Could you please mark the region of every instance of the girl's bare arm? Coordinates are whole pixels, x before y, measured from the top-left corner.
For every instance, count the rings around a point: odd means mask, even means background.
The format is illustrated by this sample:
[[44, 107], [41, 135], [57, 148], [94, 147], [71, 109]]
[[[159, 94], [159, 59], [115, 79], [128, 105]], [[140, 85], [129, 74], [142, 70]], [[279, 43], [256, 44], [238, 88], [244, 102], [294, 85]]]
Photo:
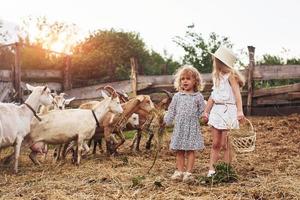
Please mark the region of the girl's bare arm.
[[232, 75], [230, 75], [229, 80], [231, 86], [236, 100], [237, 110], [237, 119], [240, 120], [244, 118], [242, 103], [242, 100], [240, 88], [238, 82], [234, 76]]
[[207, 102], [206, 106], [204, 110], [203, 116], [208, 118], [208, 116], [214, 103], [214, 102], [210, 96]]

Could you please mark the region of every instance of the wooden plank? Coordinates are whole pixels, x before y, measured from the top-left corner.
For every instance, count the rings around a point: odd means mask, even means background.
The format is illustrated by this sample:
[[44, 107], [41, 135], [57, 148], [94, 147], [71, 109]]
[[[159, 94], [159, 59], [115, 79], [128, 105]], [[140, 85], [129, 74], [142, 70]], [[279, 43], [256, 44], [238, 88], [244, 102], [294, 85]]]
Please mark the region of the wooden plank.
[[12, 74], [11, 70], [0, 70], [0, 81], [4, 81], [9, 82], [7, 81], [12, 81]]
[[26, 70], [22, 70], [22, 80], [40, 79], [56, 79], [61, 80], [63, 79], [63, 75], [61, 70], [50, 70], [32, 69], [28, 69]]
[[288, 106], [272, 106], [256, 107], [252, 107], [252, 115], [259, 116], [286, 116], [295, 113], [300, 113], [300, 106], [298, 105], [290, 105]]
[[[139, 75], [139, 77], [138, 77], [140, 82], [150, 82], [154, 84], [152, 85], [160, 85], [169, 84], [173, 84], [174, 78], [174, 76], [172, 75], [165, 75], [151, 76], [147, 76]], [[202, 78], [205, 83], [210, 83], [212, 82], [212, 78], [210, 73], [204, 73], [206, 74], [201, 74]]]
[[1, 91], [0, 99], [0, 103], [1, 101], [2, 103], [7, 96], [11, 90], [11, 88], [5, 88], [5, 89]]
[[289, 92], [288, 95], [288, 99], [291, 100], [296, 100], [300, 99], [300, 92]]
[[265, 105], [286, 105], [284, 104], [288, 105], [300, 103], [300, 101], [293, 101], [281, 99], [261, 99], [256, 101], [256, 105], [260, 106]]
[[300, 77], [300, 65], [265, 65], [261, 66], [256, 66], [254, 71], [253, 78], [255, 80], [269, 80], [288, 79], [299, 79]]
[[96, 89], [102, 86], [110, 85], [116, 89], [117, 90], [123, 90], [126, 92], [131, 92], [131, 85], [130, 80], [127, 80], [123, 81], [108, 83], [104, 83], [91, 86], [84, 87], [78, 88], [73, 88], [70, 90], [63, 91], [66, 93], [71, 97], [76, 97], [76, 99], [88, 99], [99, 98], [99, 92], [96, 91]]
[[37, 86], [46, 85], [53, 91], [61, 92], [63, 88], [62, 89], [62, 85], [61, 83], [53, 82], [47, 82], [42, 84], [37, 82], [21, 82], [21, 87], [22, 85], [23, 90], [27, 90], [26, 85], [26, 83], [29, 83], [30, 85]]
[[265, 88], [259, 89], [254, 91], [254, 93], [253, 97], [257, 97], [273, 95], [278, 94], [286, 93], [291, 92], [295, 92], [300, 91], [300, 83], [296, 83], [294, 84], [282, 86], [280, 86], [269, 88]]
[[274, 95], [259, 97], [254, 99], [254, 106], [259, 105], [257, 106], [268, 105], [275, 105], [288, 104], [290, 105], [299, 103], [300, 101], [295, 99], [289, 99], [289, 97], [288, 93], [281, 93], [283, 94], [278, 94]]

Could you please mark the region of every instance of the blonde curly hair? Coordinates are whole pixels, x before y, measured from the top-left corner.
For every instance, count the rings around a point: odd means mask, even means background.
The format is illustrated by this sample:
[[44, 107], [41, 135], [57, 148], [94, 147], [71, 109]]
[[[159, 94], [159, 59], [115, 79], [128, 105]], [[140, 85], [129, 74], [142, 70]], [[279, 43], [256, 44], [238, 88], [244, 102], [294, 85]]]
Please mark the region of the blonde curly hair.
[[180, 84], [182, 82], [180, 81], [182, 76], [184, 75], [188, 75], [195, 79], [194, 92], [197, 92], [202, 90], [204, 84], [200, 73], [196, 68], [190, 65], [184, 65], [176, 70], [176, 72], [174, 76], [175, 77], [174, 84], [174, 89], [175, 87], [176, 91], [181, 91], [182, 89]]

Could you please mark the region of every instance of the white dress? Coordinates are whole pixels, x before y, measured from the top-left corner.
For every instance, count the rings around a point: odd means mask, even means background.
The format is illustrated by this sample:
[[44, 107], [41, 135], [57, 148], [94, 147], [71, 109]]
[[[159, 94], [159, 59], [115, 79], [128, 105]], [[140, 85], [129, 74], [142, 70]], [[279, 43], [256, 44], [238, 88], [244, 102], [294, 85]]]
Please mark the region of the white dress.
[[237, 118], [237, 113], [236, 100], [232, 89], [228, 79], [229, 78], [229, 74], [224, 74], [226, 75], [220, 75], [220, 79], [219, 84], [217, 87], [216, 82], [213, 78], [213, 83], [214, 85], [212, 89], [213, 89], [211, 96], [211, 97], [214, 102], [214, 104], [210, 112], [208, 124], [212, 126], [217, 129], [234, 129], [239, 128], [239, 124]]

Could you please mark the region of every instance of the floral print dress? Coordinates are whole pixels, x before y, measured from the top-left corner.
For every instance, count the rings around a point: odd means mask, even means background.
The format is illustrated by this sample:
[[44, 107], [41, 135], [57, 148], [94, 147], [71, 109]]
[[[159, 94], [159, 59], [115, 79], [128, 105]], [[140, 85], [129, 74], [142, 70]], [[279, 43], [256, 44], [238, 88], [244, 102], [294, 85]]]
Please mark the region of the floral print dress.
[[174, 96], [166, 114], [164, 117], [164, 120], [168, 126], [174, 122], [173, 136], [172, 134], [170, 148], [173, 150], [200, 150], [204, 149], [204, 142], [203, 137], [201, 133], [199, 119], [201, 115], [204, 110], [205, 105], [203, 95], [199, 92], [193, 93], [189, 93], [178, 92]]

